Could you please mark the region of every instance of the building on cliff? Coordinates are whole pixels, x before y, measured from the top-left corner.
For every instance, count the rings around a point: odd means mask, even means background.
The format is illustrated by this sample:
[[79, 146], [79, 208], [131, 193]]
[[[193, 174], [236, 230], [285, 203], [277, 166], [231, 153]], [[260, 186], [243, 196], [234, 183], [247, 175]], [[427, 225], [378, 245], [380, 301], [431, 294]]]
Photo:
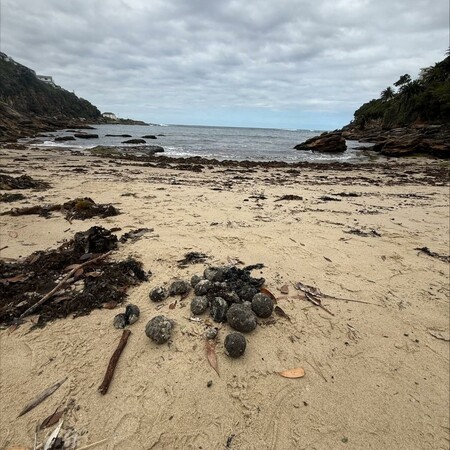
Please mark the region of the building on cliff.
[[53, 86], [56, 86], [54, 82], [52, 77], [51, 76], [43, 75], [36, 75], [39, 80], [44, 82]]
[[110, 112], [104, 112], [103, 114], [102, 112], [102, 117], [109, 119], [116, 120], [117, 120], [117, 116], [114, 113]]

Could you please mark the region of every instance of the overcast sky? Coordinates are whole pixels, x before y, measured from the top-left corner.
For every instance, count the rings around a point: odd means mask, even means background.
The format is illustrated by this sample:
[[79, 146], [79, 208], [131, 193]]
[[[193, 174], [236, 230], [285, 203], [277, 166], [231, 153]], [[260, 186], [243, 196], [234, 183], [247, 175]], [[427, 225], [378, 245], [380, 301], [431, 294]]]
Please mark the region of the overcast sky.
[[449, 0], [159, 0], [0, 0], [0, 50], [40, 74], [51, 75], [56, 83], [93, 103], [102, 111], [111, 111], [121, 116], [157, 123], [195, 124], [320, 129], [332, 129], [343, 126], [352, 119], [354, 110], [364, 102], [379, 96], [380, 91], [406, 73], [416, 78], [420, 69], [441, 60], [449, 46]]

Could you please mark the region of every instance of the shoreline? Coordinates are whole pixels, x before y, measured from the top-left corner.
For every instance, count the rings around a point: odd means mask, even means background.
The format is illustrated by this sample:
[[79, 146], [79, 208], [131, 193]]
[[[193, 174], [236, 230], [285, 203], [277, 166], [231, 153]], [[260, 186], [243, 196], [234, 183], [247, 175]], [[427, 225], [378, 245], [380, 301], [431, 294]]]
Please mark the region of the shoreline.
[[[121, 334], [112, 325], [113, 317], [125, 308], [99, 309], [84, 317], [59, 319], [31, 332], [31, 320], [16, 329], [0, 330], [1, 372], [0, 448], [16, 445], [32, 447], [36, 425], [59, 407], [64, 408], [65, 430], [77, 435], [79, 447], [107, 439], [98, 449], [222, 448], [232, 438], [233, 447], [245, 449], [298, 448], [396, 448], [401, 449], [444, 448], [448, 443], [449, 387], [448, 264], [416, 249], [426, 247], [440, 255], [448, 255], [449, 235], [448, 162], [426, 158], [391, 160], [381, 163], [355, 164], [222, 162], [156, 156], [147, 161], [99, 157], [55, 149], [0, 149], [0, 156], [4, 173], [16, 177], [24, 174], [51, 184], [49, 189], [0, 191], [23, 194], [26, 198], [12, 203], [0, 203], [0, 213], [19, 207], [63, 203], [78, 197], [89, 197], [98, 203], [114, 205], [122, 214], [104, 219], [68, 220], [56, 209], [49, 217], [0, 215], [1, 257], [14, 259], [59, 246], [75, 234], [94, 225], [121, 229], [121, 234], [143, 226], [155, 230], [136, 241], [119, 245], [112, 258], [118, 261], [133, 255], [152, 273], [149, 281], [130, 289], [128, 301], [139, 306], [142, 318], [131, 327], [131, 339], [121, 358], [108, 394], [102, 397], [96, 391]], [[230, 326], [222, 325], [216, 350], [220, 376], [209, 366], [204, 349], [204, 324], [188, 321], [191, 296], [172, 307], [173, 298], [156, 305], [147, 298], [150, 289], [178, 277], [185, 279], [202, 272], [206, 265], [264, 263], [260, 274], [290, 320], [276, 315], [260, 322], [256, 330], [248, 334], [246, 355], [236, 360], [227, 357], [222, 345]], [[143, 332], [148, 319], [162, 313], [177, 322], [170, 345], [153, 345]], [[293, 286], [300, 281], [332, 296], [370, 303], [366, 304], [328, 299], [322, 303], [334, 316], [306, 301]], [[17, 420], [21, 408], [38, 393], [67, 375], [69, 379], [48, 400]], [[178, 268], [178, 261], [190, 250], [208, 254], [207, 263]], [[280, 377], [277, 372], [303, 366], [305, 378], [291, 380]], [[39, 432], [40, 442], [49, 431]]]

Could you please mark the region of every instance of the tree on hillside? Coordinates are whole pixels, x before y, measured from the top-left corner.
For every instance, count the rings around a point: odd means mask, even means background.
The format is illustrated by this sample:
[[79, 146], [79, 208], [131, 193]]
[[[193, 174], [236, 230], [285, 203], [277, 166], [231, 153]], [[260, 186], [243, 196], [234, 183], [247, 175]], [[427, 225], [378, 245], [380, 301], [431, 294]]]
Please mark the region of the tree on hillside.
[[395, 95], [395, 93], [391, 86], [389, 86], [381, 92], [380, 96], [381, 100], [386, 101], [388, 101], [392, 99]]
[[411, 82], [411, 78], [409, 74], [405, 74], [401, 76], [400, 77], [398, 81], [394, 83], [394, 86], [399, 87]]

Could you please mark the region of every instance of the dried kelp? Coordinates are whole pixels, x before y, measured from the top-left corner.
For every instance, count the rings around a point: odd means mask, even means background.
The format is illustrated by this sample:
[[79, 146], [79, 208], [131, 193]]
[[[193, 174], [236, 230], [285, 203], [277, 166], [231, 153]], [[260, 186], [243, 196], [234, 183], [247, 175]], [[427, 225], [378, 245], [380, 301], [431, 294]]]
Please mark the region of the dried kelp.
[[[93, 227], [85, 232], [76, 233], [73, 239], [55, 250], [36, 252], [24, 260], [12, 263], [0, 261], [0, 272], [3, 276], [0, 280], [0, 325], [8, 325], [20, 322], [20, 318], [25, 311], [37, 304], [50, 293], [54, 291], [44, 304], [39, 304], [36, 312], [39, 316], [36, 326], [43, 326], [46, 322], [72, 315], [76, 317], [88, 314], [94, 309], [102, 308], [104, 303], [113, 302], [118, 304], [124, 301], [128, 288], [147, 279], [147, 274], [143, 271], [141, 263], [131, 258], [123, 261], [111, 262], [97, 257], [117, 247], [117, 237], [102, 227]], [[71, 276], [65, 280], [64, 286], [54, 292], [55, 287], [65, 278], [66, 272], [71, 272]], [[85, 264], [90, 261], [95, 262], [91, 265]]]

